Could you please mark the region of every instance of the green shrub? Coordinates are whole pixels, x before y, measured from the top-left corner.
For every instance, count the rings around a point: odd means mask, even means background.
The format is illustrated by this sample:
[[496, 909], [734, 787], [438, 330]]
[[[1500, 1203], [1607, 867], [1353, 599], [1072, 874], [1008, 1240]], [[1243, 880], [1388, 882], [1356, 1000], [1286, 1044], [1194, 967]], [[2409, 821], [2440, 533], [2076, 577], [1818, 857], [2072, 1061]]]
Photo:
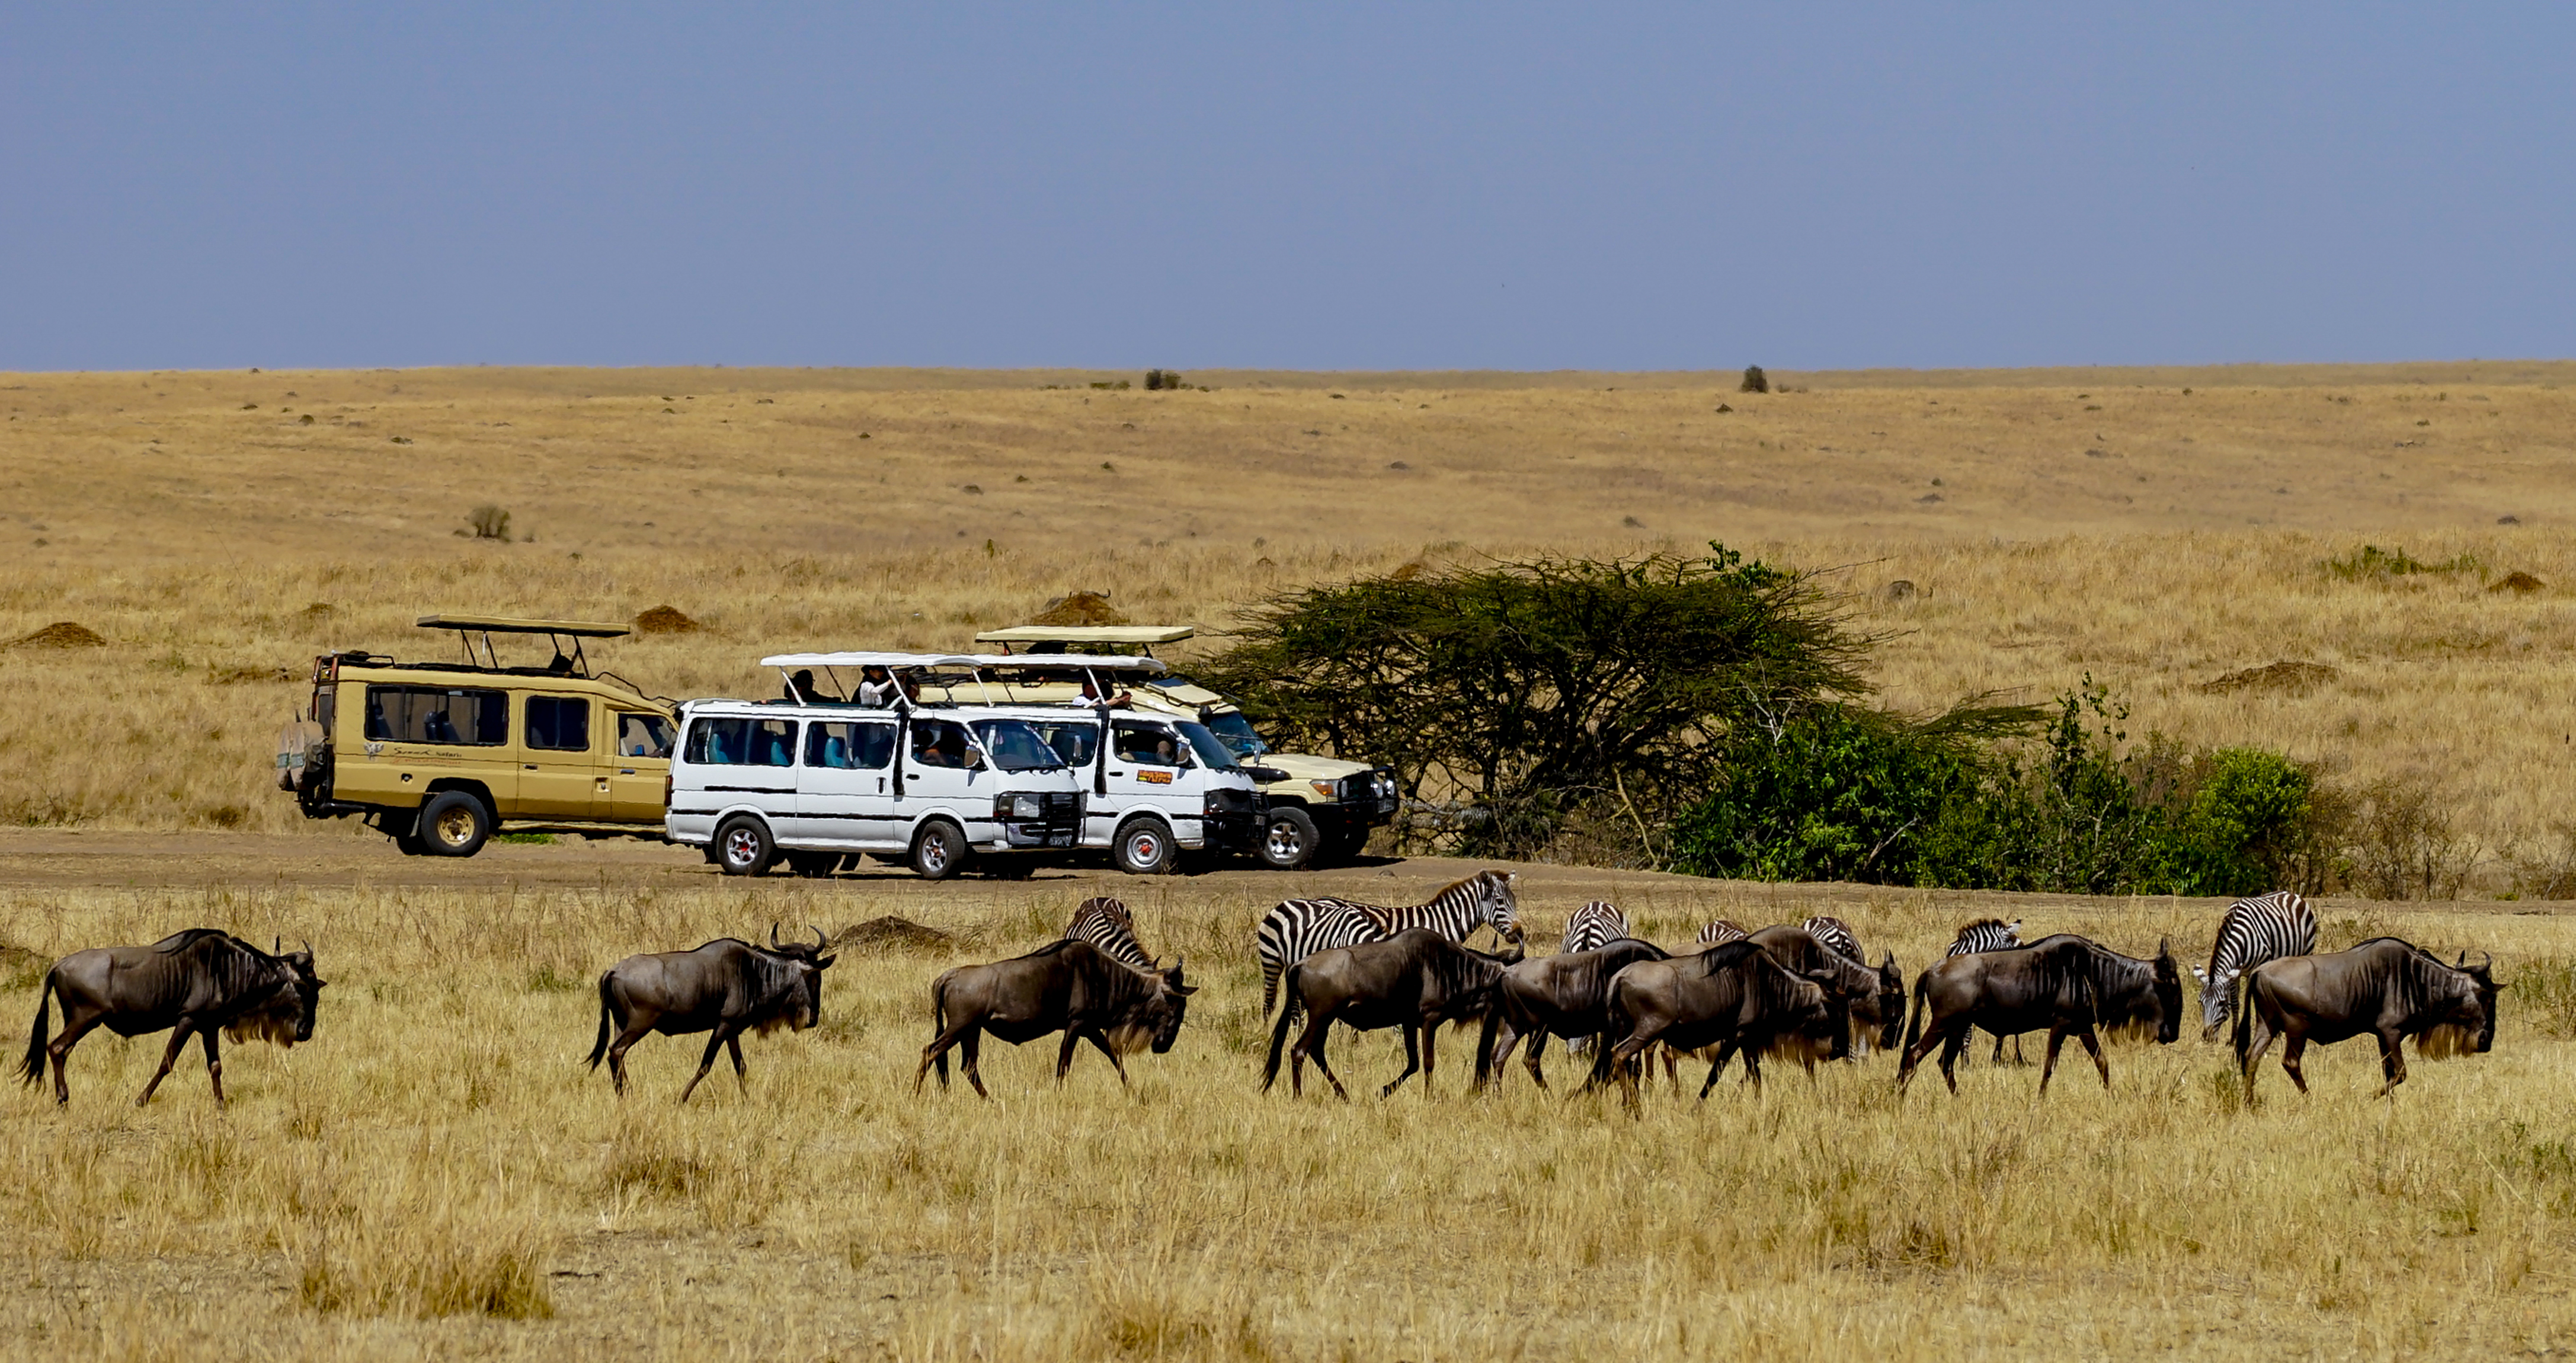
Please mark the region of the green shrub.
[[2382, 550], [2378, 546], [2367, 544], [2351, 555], [2326, 560], [2321, 566], [2331, 575], [2350, 581], [2372, 580], [2383, 581], [2406, 576], [2430, 574], [2443, 575], [2482, 571], [2484, 565], [2475, 557], [2464, 552], [2450, 559], [2431, 562], [2416, 559], [2403, 549]]

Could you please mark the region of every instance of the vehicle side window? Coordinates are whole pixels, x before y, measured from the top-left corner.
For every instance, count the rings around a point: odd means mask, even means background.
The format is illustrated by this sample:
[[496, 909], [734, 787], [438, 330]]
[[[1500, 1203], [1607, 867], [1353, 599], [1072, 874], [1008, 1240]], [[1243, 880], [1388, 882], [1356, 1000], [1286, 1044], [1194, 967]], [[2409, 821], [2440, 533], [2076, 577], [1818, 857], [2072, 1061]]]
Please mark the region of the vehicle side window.
[[525, 700], [524, 745], [531, 749], [574, 752], [587, 752], [590, 746], [590, 700], [574, 697], [530, 696]]
[[364, 737], [377, 741], [482, 746], [495, 746], [507, 742], [506, 693], [496, 690], [369, 685]]
[[667, 758], [670, 754], [673, 733], [670, 721], [660, 715], [629, 712], [619, 712], [618, 754], [631, 757]]
[[688, 734], [686, 760], [692, 763], [781, 767], [793, 766], [796, 747], [796, 722], [791, 720], [732, 718], [706, 718], [693, 721]]
[[880, 723], [816, 722], [809, 725], [805, 761], [807, 766], [838, 769], [881, 769], [890, 764], [894, 746], [894, 726]]
[[1034, 727], [1068, 766], [1085, 767], [1090, 765], [1097, 748], [1099, 730], [1096, 724], [1032, 722]]
[[963, 725], [950, 721], [931, 719], [915, 719], [912, 724], [910, 760], [921, 766], [963, 768], [970, 748], [967, 732]]
[[1180, 765], [1177, 741], [1171, 731], [1160, 726], [1130, 721], [1118, 721], [1113, 726], [1113, 752], [1120, 760], [1146, 765], [1172, 767]]

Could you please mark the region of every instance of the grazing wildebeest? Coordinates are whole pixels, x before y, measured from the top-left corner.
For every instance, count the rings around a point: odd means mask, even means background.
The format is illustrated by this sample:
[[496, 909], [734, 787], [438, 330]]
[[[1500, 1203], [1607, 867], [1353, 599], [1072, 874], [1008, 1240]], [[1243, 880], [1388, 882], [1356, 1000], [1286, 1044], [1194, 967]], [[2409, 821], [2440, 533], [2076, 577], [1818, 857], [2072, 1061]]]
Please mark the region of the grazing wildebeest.
[[[1891, 950], [1875, 969], [1828, 946], [1823, 939], [1803, 928], [1784, 925], [1764, 927], [1744, 939], [1762, 947], [1794, 973], [1818, 983], [1839, 1008], [1864, 1027], [1861, 1044], [1889, 1050], [1896, 1045], [1906, 1006], [1905, 986]], [[1847, 1058], [1851, 1048], [1847, 1037], [1836, 1040], [1832, 1058]]]
[[1788, 970], [1765, 949], [1748, 940], [1722, 944], [1693, 955], [1630, 964], [1611, 978], [1604, 1007], [1604, 1024], [1587, 1090], [1618, 1078], [1630, 1109], [1638, 1107], [1636, 1067], [1628, 1063], [1657, 1041], [1679, 1051], [1719, 1048], [1700, 1096], [1703, 1101], [1728, 1060], [1740, 1052], [1745, 1058], [1749, 1082], [1760, 1087], [1759, 1059], [1768, 1053], [1795, 1056], [1812, 1074], [1814, 1058], [1828, 1051], [1847, 1025], [1821, 986]]
[[2179, 961], [2172, 954], [2169, 939], [2160, 940], [2157, 956], [2149, 958], [2130, 957], [2077, 934], [2053, 934], [2028, 944], [2035, 949], [2067, 941], [2078, 942], [2091, 949], [2090, 980], [2094, 992], [2095, 1026], [2101, 1036], [2140, 1039], [2151, 1036], [2159, 1044], [2171, 1044], [2179, 1038], [2184, 1008]]
[[821, 1021], [821, 977], [837, 957], [822, 953], [827, 940], [817, 927], [815, 944], [789, 943], [770, 950], [735, 939], [717, 939], [691, 951], [632, 955], [603, 973], [599, 980], [600, 1022], [589, 1064], [594, 1071], [605, 1056], [617, 1094], [626, 1093], [625, 1053], [645, 1035], [711, 1032], [698, 1070], [679, 1095], [684, 1104], [711, 1069], [720, 1047], [728, 1053], [741, 1090], [747, 1094], [746, 1066], [738, 1041], [746, 1030], [765, 1035], [782, 1026], [801, 1032]]
[[1135, 934], [1132, 916], [1121, 900], [1109, 897], [1091, 897], [1080, 902], [1062, 937], [1066, 940], [1084, 940], [1114, 959], [1141, 970], [1152, 970], [1155, 964]]
[[2491, 955], [2478, 966], [2446, 965], [2424, 950], [2395, 937], [2368, 940], [2346, 951], [2275, 959], [2247, 971], [2247, 997], [2235, 1023], [2234, 1048], [2251, 1099], [2258, 1062], [2276, 1036], [2285, 1040], [2282, 1066], [2302, 1094], [2308, 1091], [2300, 1068], [2304, 1049], [2311, 1041], [2325, 1045], [2369, 1033], [2379, 1040], [2385, 1081], [2376, 1096], [2388, 1096], [2407, 1076], [2400, 1043], [2415, 1036], [2420, 1056], [2439, 1058], [2466, 1052], [2487, 1053], [2493, 1045], [2499, 984], [2493, 980]]
[[1391, 938], [1406, 929], [1427, 928], [1454, 942], [1462, 942], [1488, 923], [1502, 941], [1517, 945], [1526, 939], [1516, 913], [1516, 874], [1486, 869], [1446, 886], [1429, 901], [1415, 906], [1381, 907], [1330, 897], [1282, 901], [1265, 914], [1257, 928], [1256, 940], [1264, 981], [1263, 1010], [1266, 1015], [1276, 1000], [1278, 980], [1287, 969], [1318, 951]]
[[1492, 1006], [1504, 971], [1522, 959], [1517, 946], [1508, 956], [1495, 956], [1467, 948], [1430, 929], [1412, 927], [1384, 940], [1319, 951], [1290, 967], [1261, 1089], [1273, 1086], [1291, 1025], [1302, 1010], [1308, 1017], [1307, 1027], [1289, 1053], [1293, 1096], [1302, 1096], [1302, 1065], [1310, 1056], [1340, 1098], [1348, 1093], [1329, 1066], [1324, 1045], [1330, 1026], [1337, 1021], [1358, 1030], [1402, 1028], [1408, 1067], [1380, 1090], [1383, 1098], [1418, 1071], [1424, 1075], [1426, 1097], [1431, 1090], [1436, 1027], [1479, 1018]]
[[1573, 1041], [1596, 1037], [1605, 1024], [1604, 1006], [1610, 979], [1627, 966], [1639, 961], [1669, 959], [1663, 949], [1641, 940], [1620, 938], [1591, 950], [1523, 960], [1509, 967], [1498, 984], [1496, 1003], [1486, 1012], [1478, 1046], [1475, 1088], [1483, 1089], [1522, 1038], [1529, 1044], [1523, 1062], [1540, 1089], [1546, 1088], [1540, 1057], [1550, 1034]]
[[[1956, 1093], [1955, 1064], [1974, 1028], [1982, 1027], [2000, 1036], [2047, 1027], [2049, 1037], [2039, 1092], [2044, 1095], [2065, 1036], [2076, 1035], [2094, 1060], [2107, 1090], [2110, 1074], [2095, 1032], [2097, 1009], [2094, 973], [2098, 948], [2078, 937], [2060, 937], [2045, 947], [2027, 947], [1952, 956], [1927, 969], [1918, 979], [1899, 1076], [1900, 1091], [1907, 1086], [1921, 1058], [1936, 1045], [1942, 1046], [1941, 1068], [1952, 1092]], [[1927, 1007], [1931, 1015], [1929, 1029], [1923, 1027]]]
[[934, 1067], [944, 1090], [948, 1082], [947, 1053], [956, 1047], [965, 1076], [980, 1097], [989, 1097], [979, 1073], [980, 1039], [986, 1033], [1015, 1046], [1058, 1031], [1063, 1033], [1056, 1074], [1059, 1085], [1065, 1080], [1078, 1043], [1087, 1040], [1111, 1061], [1124, 1087], [1129, 1085], [1122, 1056], [1147, 1043], [1155, 1054], [1168, 1053], [1185, 1018], [1187, 996], [1197, 991], [1184, 982], [1182, 957], [1167, 970], [1134, 968], [1109, 956], [1085, 940], [1057, 941], [1021, 957], [987, 964], [956, 967], [942, 973], [930, 987], [935, 1033], [916, 1072], [916, 1092]]
[[[316, 976], [311, 949], [286, 954], [278, 942], [269, 953], [218, 929], [194, 927], [150, 945], [95, 948], [76, 952], [56, 962], [42, 981], [30, 1041], [19, 1072], [28, 1087], [41, 1083], [49, 1059], [58, 1103], [67, 1103], [66, 1056], [84, 1035], [101, 1024], [122, 1037], [174, 1029], [159, 1066], [136, 1100], [139, 1107], [149, 1101], [191, 1036], [201, 1037], [215, 1102], [224, 1104], [218, 1031], [237, 1041], [267, 1040], [286, 1048], [312, 1038], [319, 990], [327, 983]], [[64, 1024], [61, 1034], [48, 1042], [48, 1004], [60, 1000]]]
[[2201, 985], [2205, 1040], [2215, 1040], [2230, 1016], [2237, 981], [2245, 972], [2273, 959], [2308, 955], [2315, 951], [2317, 928], [2314, 913], [2303, 897], [2288, 891], [2277, 891], [2233, 902], [2222, 918], [2207, 969], [2195, 967], [2193, 973]]

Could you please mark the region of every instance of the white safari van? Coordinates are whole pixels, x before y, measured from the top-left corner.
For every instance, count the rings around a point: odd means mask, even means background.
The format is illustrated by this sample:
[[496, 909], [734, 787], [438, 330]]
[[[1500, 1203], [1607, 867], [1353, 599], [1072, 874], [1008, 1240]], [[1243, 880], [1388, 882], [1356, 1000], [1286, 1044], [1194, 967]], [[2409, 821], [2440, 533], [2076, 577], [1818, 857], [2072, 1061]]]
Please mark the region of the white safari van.
[[917, 654], [774, 655], [761, 661], [790, 675], [789, 698], [769, 701], [694, 699], [679, 707], [680, 741], [673, 754], [665, 831], [672, 841], [703, 847], [727, 875], [758, 875], [782, 860], [800, 874], [826, 876], [863, 853], [905, 862], [926, 879], [946, 879], [973, 859], [1073, 849], [1082, 833], [1084, 800], [1078, 772], [1025, 720], [986, 709], [916, 706], [899, 699], [883, 707], [830, 698], [803, 679], [816, 667], [913, 667], [949, 659]]

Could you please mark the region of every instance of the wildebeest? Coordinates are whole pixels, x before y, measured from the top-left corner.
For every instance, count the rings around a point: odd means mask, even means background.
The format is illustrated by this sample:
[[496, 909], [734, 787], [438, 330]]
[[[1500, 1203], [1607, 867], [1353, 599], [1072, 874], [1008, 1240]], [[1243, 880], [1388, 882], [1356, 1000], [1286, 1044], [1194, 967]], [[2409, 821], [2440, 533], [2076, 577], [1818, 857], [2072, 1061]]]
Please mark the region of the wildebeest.
[[684, 1104], [710, 1071], [720, 1047], [729, 1054], [739, 1088], [747, 1093], [746, 1067], [738, 1040], [746, 1030], [765, 1035], [783, 1026], [800, 1032], [821, 1022], [821, 977], [837, 957], [823, 953], [827, 940], [817, 927], [815, 944], [784, 943], [767, 949], [732, 938], [717, 939], [690, 951], [631, 955], [602, 974], [598, 986], [601, 1010], [596, 1042], [587, 1062], [595, 1070], [605, 1056], [616, 1092], [622, 1096], [627, 1087], [624, 1059], [627, 1050], [645, 1035], [711, 1032], [699, 1068], [678, 1097]]
[[2427, 951], [2399, 939], [2380, 937], [2345, 951], [2274, 959], [2246, 972], [2247, 999], [2236, 1020], [2233, 1043], [2250, 1099], [2258, 1063], [2276, 1035], [2285, 1040], [2282, 1065], [2302, 1094], [2307, 1093], [2300, 1058], [2309, 1042], [2328, 1044], [2369, 1033], [2379, 1039], [2385, 1081], [2376, 1096], [2386, 1096], [2407, 1077], [2401, 1046], [2406, 1036], [2416, 1037], [2419, 1055], [2435, 1059], [2464, 1052], [2487, 1053], [2493, 1045], [2499, 984], [2492, 978], [2492, 957], [2470, 968], [2461, 954], [2458, 965], [2445, 965]]
[[1155, 1054], [1167, 1053], [1185, 1018], [1187, 997], [1196, 990], [1184, 982], [1184, 957], [1165, 970], [1141, 970], [1109, 957], [1086, 940], [1064, 939], [1012, 960], [953, 968], [942, 973], [930, 987], [935, 1033], [917, 1068], [915, 1090], [934, 1067], [944, 1088], [948, 1085], [947, 1053], [957, 1048], [963, 1072], [980, 1097], [989, 1097], [979, 1073], [980, 1038], [986, 1033], [1016, 1046], [1057, 1031], [1064, 1033], [1055, 1074], [1060, 1085], [1066, 1077], [1078, 1042], [1088, 1040], [1111, 1061], [1124, 1087], [1129, 1083], [1122, 1056], [1147, 1043]]
[[2076, 1035], [2094, 1060], [2106, 1089], [2110, 1075], [2097, 1038], [2096, 946], [2081, 938], [2061, 935], [2048, 945], [1953, 956], [1933, 965], [1918, 978], [1899, 1075], [1900, 1091], [1908, 1084], [1922, 1057], [1936, 1045], [1942, 1046], [1941, 1068], [1952, 1092], [1956, 1093], [1955, 1064], [1973, 1030], [1980, 1027], [2001, 1036], [2047, 1027], [2049, 1038], [2039, 1090], [2044, 1096], [2065, 1036]]
[[2144, 1038], [2150, 1036], [2159, 1044], [2171, 1044], [2179, 1038], [2184, 1008], [2180, 964], [2173, 955], [2169, 939], [2161, 940], [2155, 958], [2133, 958], [2077, 934], [2053, 934], [2028, 944], [2034, 949], [2068, 941], [2081, 943], [2091, 950], [2090, 979], [2094, 995], [2095, 1027], [2105, 1037]]
[[[1792, 972], [1818, 983], [1835, 1003], [1865, 1029], [1861, 1044], [1889, 1050], [1896, 1045], [1906, 1006], [1905, 986], [1891, 950], [1879, 967], [1871, 967], [1827, 946], [1822, 939], [1804, 928], [1782, 924], [1764, 927], [1744, 939], [1762, 947]], [[1847, 1036], [1836, 1041], [1833, 1058], [1845, 1058], [1851, 1049]]]
[[1620, 970], [1639, 961], [1669, 959], [1661, 948], [1638, 939], [1620, 938], [1590, 950], [1523, 960], [1503, 971], [1494, 1006], [1486, 1012], [1478, 1043], [1475, 1086], [1481, 1090], [1493, 1076], [1495, 1067], [1507, 1062], [1515, 1045], [1526, 1038], [1525, 1067], [1540, 1088], [1547, 1088], [1541, 1065], [1542, 1050], [1550, 1034], [1572, 1040], [1596, 1037], [1605, 1025], [1604, 1006], [1610, 981]]
[[1704, 1100], [1727, 1061], [1740, 1052], [1745, 1058], [1749, 1081], [1760, 1086], [1759, 1059], [1766, 1054], [1792, 1054], [1808, 1067], [1842, 1035], [1847, 1024], [1822, 987], [1788, 970], [1768, 951], [1748, 940], [1717, 945], [1697, 954], [1629, 965], [1612, 977], [1604, 1007], [1605, 1022], [1587, 1089], [1619, 1078], [1628, 1107], [1638, 1107], [1636, 1068], [1628, 1063], [1657, 1041], [1679, 1051], [1719, 1048], [1700, 1096]]
[[[29, 1087], [40, 1083], [50, 1060], [58, 1104], [69, 1102], [65, 1061], [82, 1036], [101, 1024], [122, 1037], [173, 1029], [161, 1063], [136, 1100], [147, 1104], [192, 1035], [201, 1038], [215, 1101], [223, 1105], [218, 1030], [238, 1041], [267, 1040], [286, 1048], [312, 1038], [319, 990], [327, 983], [316, 976], [311, 948], [285, 954], [279, 942], [268, 952], [216, 928], [190, 928], [151, 945], [96, 948], [76, 952], [57, 961], [44, 978], [21, 1076]], [[62, 1005], [63, 1032], [48, 1042], [48, 1005], [57, 999]]]
[[[1302, 1096], [1302, 1065], [1310, 1056], [1339, 1097], [1348, 1093], [1329, 1066], [1324, 1045], [1331, 1025], [1337, 1021], [1359, 1030], [1402, 1028], [1408, 1067], [1380, 1090], [1383, 1098], [1418, 1071], [1424, 1075], [1426, 1097], [1432, 1081], [1437, 1026], [1476, 1019], [1492, 1006], [1504, 971], [1522, 959], [1517, 945], [1507, 956], [1495, 956], [1464, 947], [1432, 929], [1408, 928], [1387, 939], [1315, 952], [1288, 969], [1280, 1012], [1263, 1077], [1264, 1093], [1274, 1084], [1284, 1048], [1290, 1057], [1292, 1096]], [[1287, 1048], [1287, 1033], [1302, 1010], [1309, 1021], [1293, 1049]]]
[[1451, 941], [1463, 942], [1480, 927], [1490, 925], [1500, 940], [1517, 946], [1526, 939], [1516, 911], [1517, 874], [1487, 869], [1450, 884], [1421, 905], [1393, 907], [1375, 906], [1329, 897], [1283, 901], [1265, 914], [1256, 931], [1257, 951], [1263, 967], [1263, 1011], [1266, 1016], [1276, 999], [1278, 981], [1288, 968], [1318, 951], [1391, 938], [1406, 929], [1429, 928]]

